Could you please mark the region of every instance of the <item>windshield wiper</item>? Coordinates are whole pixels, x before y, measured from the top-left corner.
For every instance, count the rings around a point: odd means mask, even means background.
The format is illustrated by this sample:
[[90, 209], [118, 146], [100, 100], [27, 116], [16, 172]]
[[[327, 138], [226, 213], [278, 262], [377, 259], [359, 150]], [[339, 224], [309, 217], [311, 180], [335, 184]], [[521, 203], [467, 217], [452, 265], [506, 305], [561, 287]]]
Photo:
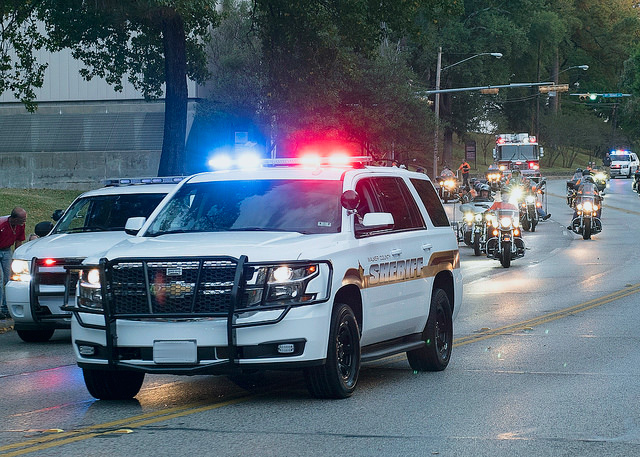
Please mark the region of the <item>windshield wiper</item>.
[[187, 233], [204, 232], [203, 230], [185, 229], [174, 229], [176, 230], [171, 230], [152, 233], [147, 232], [144, 236], [154, 237], [162, 235], [171, 234]]
[[260, 227], [244, 227], [240, 228], [229, 228], [224, 231], [254, 231], [277, 232], [295, 232], [303, 234], [307, 234], [311, 232], [308, 232], [292, 229], [268, 228]]

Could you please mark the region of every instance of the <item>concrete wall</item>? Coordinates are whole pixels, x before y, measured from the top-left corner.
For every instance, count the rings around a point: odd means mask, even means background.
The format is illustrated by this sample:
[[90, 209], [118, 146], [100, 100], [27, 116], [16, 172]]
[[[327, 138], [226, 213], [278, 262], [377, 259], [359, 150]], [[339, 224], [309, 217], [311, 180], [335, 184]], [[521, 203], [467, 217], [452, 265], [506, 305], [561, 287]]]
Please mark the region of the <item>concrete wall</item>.
[[161, 150], [153, 151], [101, 151], [0, 153], [0, 187], [19, 188], [38, 188], [87, 190], [102, 187], [102, 181], [108, 178], [156, 176], [158, 168]]

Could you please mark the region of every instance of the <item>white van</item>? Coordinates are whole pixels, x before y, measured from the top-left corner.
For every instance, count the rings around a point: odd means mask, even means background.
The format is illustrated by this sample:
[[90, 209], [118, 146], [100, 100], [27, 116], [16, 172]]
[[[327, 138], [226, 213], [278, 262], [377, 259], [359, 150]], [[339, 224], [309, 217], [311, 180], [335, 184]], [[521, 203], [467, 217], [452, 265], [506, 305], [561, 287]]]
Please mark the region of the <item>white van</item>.
[[636, 154], [627, 150], [618, 150], [611, 152], [610, 157], [611, 161], [610, 170], [610, 177], [625, 176], [630, 179], [640, 166], [640, 162]]

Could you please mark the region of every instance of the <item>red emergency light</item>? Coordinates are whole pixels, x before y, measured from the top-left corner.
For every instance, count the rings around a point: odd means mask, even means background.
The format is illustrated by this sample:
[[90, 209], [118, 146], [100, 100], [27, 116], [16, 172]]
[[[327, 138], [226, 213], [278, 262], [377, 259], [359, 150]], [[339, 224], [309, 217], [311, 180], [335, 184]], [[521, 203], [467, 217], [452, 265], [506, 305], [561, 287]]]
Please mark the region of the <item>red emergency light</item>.
[[536, 141], [536, 137], [534, 136], [530, 136], [529, 138], [529, 142], [531, 143], [535, 143]]
[[496, 142], [498, 143], [496, 144], [504, 144], [506, 142], [505, 138], [501, 137], [499, 137]]
[[536, 162], [528, 162], [528, 165], [529, 169], [538, 170], [539, 168], [539, 164]]
[[47, 258], [48, 259], [44, 259], [43, 263], [44, 265], [49, 267], [54, 265], [56, 264], [56, 260], [55, 259]]

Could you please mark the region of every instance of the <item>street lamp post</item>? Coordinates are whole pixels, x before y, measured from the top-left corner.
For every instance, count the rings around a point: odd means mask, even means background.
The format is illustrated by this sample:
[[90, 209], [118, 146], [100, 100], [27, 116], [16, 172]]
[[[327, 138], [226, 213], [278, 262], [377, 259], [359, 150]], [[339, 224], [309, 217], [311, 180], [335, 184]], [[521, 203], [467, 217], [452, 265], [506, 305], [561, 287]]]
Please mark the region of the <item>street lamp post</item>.
[[435, 179], [437, 175], [438, 143], [439, 143], [439, 120], [440, 100], [440, 96], [439, 89], [440, 91], [441, 72], [446, 70], [452, 67], [477, 57], [486, 55], [490, 55], [497, 58], [501, 58], [503, 53], [493, 52], [486, 52], [477, 54], [454, 63], [443, 68], [441, 67], [442, 51], [442, 47], [438, 47], [438, 52], [436, 74], [436, 91], [435, 96], [434, 109], [436, 120], [436, 126], [433, 159], [433, 174], [432, 178]]
[[[554, 84], [557, 85], [559, 84], [559, 76], [560, 74], [573, 69], [581, 69], [585, 71], [588, 70], [589, 66], [587, 65], [574, 65], [576, 66], [571, 66], [567, 68], [556, 73], [553, 78]], [[560, 97], [559, 92], [556, 92], [556, 97], [553, 107], [554, 105], [554, 115], [558, 111], [560, 103]]]

